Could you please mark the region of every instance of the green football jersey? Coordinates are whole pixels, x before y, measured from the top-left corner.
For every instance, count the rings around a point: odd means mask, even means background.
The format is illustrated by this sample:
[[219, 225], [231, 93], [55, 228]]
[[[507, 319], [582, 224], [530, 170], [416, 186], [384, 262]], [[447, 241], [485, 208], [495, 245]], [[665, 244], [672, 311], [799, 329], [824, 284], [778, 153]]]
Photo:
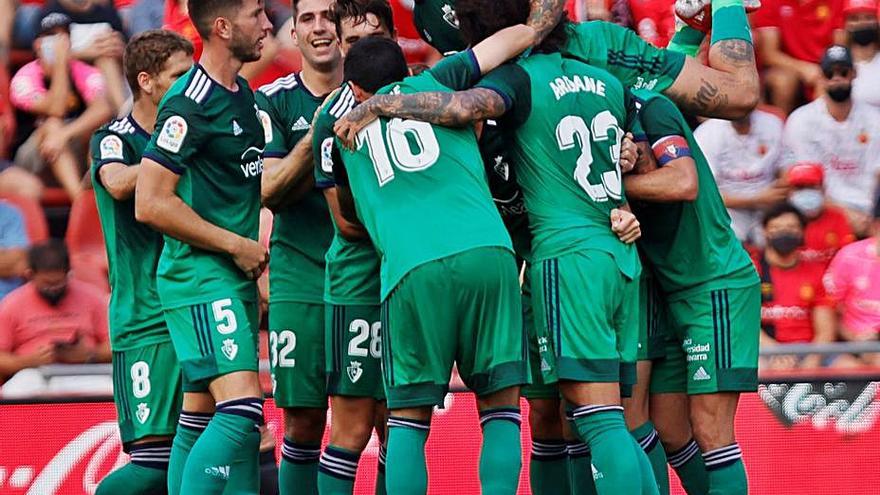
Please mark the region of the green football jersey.
[[[379, 305], [380, 285], [380, 259], [371, 240], [349, 241], [340, 234], [338, 227], [334, 221], [334, 235], [326, 256], [324, 302], [336, 305]], [[329, 102], [316, 122], [316, 129], [322, 129], [320, 143], [312, 142], [316, 155], [315, 177], [316, 185], [320, 190], [335, 187], [333, 171], [334, 166], [332, 148], [334, 143], [333, 126], [338, 119], [348, 113], [354, 105], [353, 93], [346, 83], [340, 90], [333, 101]]]
[[453, 0], [416, 0], [413, 9], [413, 20], [416, 28], [423, 39], [442, 54], [446, 55], [466, 49], [467, 45], [464, 41], [460, 32], [458, 19], [455, 12]]
[[595, 67], [606, 70], [621, 81], [624, 86], [634, 89], [644, 88], [662, 92], [669, 88], [681, 72], [685, 62], [686, 56], [680, 53], [668, 51], [654, 46], [642, 39], [634, 31], [606, 21], [591, 21], [579, 23], [571, 23], [568, 27], [568, 42], [560, 49], [564, 56], [577, 59]]
[[[409, 271], [425, 263], [481, 247], [501, 247], [512, 251], [511, 241], [490, 194], [473, 127], [453, 129], [412, 120], [381, 118], [368, 125], [358, 136], [358, 150], [354, 152], [335, 146], [341, 156], [358, 213], [381, 257], [382, 301]], [[429, 91], [448, 91], [462, 84], [462, 71], [448, 70], [463, 59], [450, 56], [432, 69], [381, 89], [378, 94], [407, 94]], [[474, 74], [465, 74], [464, 78], [472, 78]], [[339, 178], [341, 170], [333, 170]]]
[[610, 211], [625, 204], [619, 157], [621, 139], [635, 119], [634, 104], [620, 82], [607, 72], [555, 53], [528, 56], [513, 64], [508, 64], [487, 75], [477, 86], [496, 90], [505, 100], [508, 110], [500, 123], [512, 133], [512, 160], [516, 164], [518, 181], [522, 188], [532, 232], [533, 262], [584, 249], [599, 249], [614, 256], [622, 273], [631, 278], [637, 277], [640, 267], [634, 246], [622, 243], [610, 228]]
[[122, 351], [141, 346], [165, 342], [170, 339], [156, 287], [156, 272], [163, 245], [162, 234], [135, 220], [134, 196], [119, 202], [111, 196], [102, 184], [99, 172], [100, 168], [110, 163], [118, 163], [129, 166], [136, 166], [140, 164], [143, 152], [150, 140], [150, 135], [129, 115], [102, 127], [91, 137], [90, 154], [92, 158], [91, 175], [107, 253], [111, 294], [109, 309], [110, 342], [114, 351]]
[[[253, 93], [244, 78], [237, 77], [238, 90], [233, 92], [215, 82], [198, 63], [171, 87], [161, 102], [156, 128], [143, 155], [181, 176], [176, 190], [179, 197], [207, 222], [256, 241], [259, 232], [260, 188], [265, 138]], [[166, 235], [165, 242], [157, 271], [159, 296], [165, 310], [209, 302], [219, 298], [236, 298], [248, 302], [257, 301], [256, 283], [240, 270], [229, 255], [201, 249]]]
[[671, 299], [683, 299], [696, 291], [746, 287], [758, 282], [755, 269], [747, 253], [732, 231], [730, 219], [707, 161], [699, 147], [684, 117], [672, 101], [660, 94], [645, 90], [634, 91], [641, 123], [660, 166], [678, 157], [691, 156], [696, 164], [699, 192], [695, 202], [653, 203], [632, 202], [642, 227], [641, 249], [653, 266], [658, 282]]
[[[271, 302], [290, 301], [316, 303], [322, 303], [324, 288], [324, 258], [333, 236], [333, 230], [324, 197], [320, 190], [312, 189], [298, 202], [286, 206], [275, 212], [270, 248], [270, 298]], [[315, 112], [323, 101], [324, 97], [312, 95], [301, 81], [299, 74], [291, 74], [259, 89], [255, 96], [259, 108], [267, 142], [265, 156], [269, 158], [284, 158], [308, 132]]]

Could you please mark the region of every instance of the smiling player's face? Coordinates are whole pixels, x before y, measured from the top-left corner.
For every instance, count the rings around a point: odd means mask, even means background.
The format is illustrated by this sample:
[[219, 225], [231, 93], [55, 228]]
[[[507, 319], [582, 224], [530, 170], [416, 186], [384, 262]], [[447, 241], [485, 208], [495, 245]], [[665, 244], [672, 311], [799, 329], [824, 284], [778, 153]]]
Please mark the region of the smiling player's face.
[[296, 4], [297, 12], [294, 27], [292, 34], [295, 42], [301, 51], [305, 63], [314, 67], [333, 65], [338, 62], [340, 55], [335, 33], [335, 26], [329, 17], [332, 0], [302, 0]]

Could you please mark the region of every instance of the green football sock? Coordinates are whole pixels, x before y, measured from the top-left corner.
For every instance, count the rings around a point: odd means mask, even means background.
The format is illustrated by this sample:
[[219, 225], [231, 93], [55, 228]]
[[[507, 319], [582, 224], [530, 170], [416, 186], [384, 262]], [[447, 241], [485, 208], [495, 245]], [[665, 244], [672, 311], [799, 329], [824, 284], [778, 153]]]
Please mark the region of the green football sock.
[[321, 495], [351, 495], [353, 492], [360, 454], [334, 445], [328, 445], [320, 458], [318, 480], [318, 490]]
[[698, 54], [701, 45], [706, 35], [702, 32], [682, 22], [677, 28], [675, 34], [666, 47], [667, 50], [682, 53], [689, 56], [694, 57]]
[[709, 491], [709, 478], [701, 455], [699, 455], [699, 446], [692, 438], [684, 447], [676, 451], [667, 454], [669, 464], [675, 471], [683, 487], [688, 495], [706, 495]]
[[231, 468], [235, 474], [230, 476], [224, 493], [230, 494], [243, 493], [248, 493], [256, 487], [259, 489], [261, 481], [261, 455], [259, 451], [259, 447], [261, 442], [261, 436], [258, 428], [255, 428], [252, 432], [247, 435], [245, 442], [238, 455], [233, 462]]
[[389, 417], [387, 424], [388, 428], [386, 480], [386, 492], [396, 495], [423, 495], [427, 493], [428, 478], [425, 454], [425, 446], [430, 430], [430, 423], [407, 418]]
[[166, 470], [147, 467], [131, 463], [124, 466], [111, 473], [102, 480], [95, 491], [95, 495], [159, 495], [167, 493]]
[[318, 495], [317, 479], [320, 454], [320, 444], [298, 444], [294, 440], [284, 437], [282, 451], [282, 459], [279, 470], [279, 495]]
[[613, 494], [637, 494], [642, 492], [642, 478], [639, 457], [640, 449], [630, 448], [637, 445], [626, 428], [622, 406], [583, 406], [575, 408], [572, 412], [579, 437], [585, 439], [590, 448], [592, 459], [592, 464], [595, 468], [594, 479], [597, 495]]
[[702, 454], [709, 479], [709, 495], [746, 495], [748, 491], [748, 485], [746, 473], [742, 459], [742, 454], [739, 445], [735, 443], [734, 444], [707, 452]]
[[654, 479], [661, 495], [669, 495], [670, 490], [669, 486], [668, 471], [666, 453], [660, 445], [659, 436], [652, 422], [648, 421], [630, 432], [644, 451], [647, 456]]
[[173, 440], [167, 475], [167, 485], [169, 495], [179, 495], [185, 466], [191, 450], [211, 420], [213, 413], [201, 413], [182, 411], [179, 417], [179, 423]]
[[185, 466], [180, 490], [182, 494], [218, 495], [223, 493], [231, 477], [242, 477], [254, 480], [254, 486], [247, 487], [245, 493], [256, 493], [259, 489], [258, 485], [259, 473], [258, 465], [259, 453], [259, 442], [253, 441], [257, 426], [262, 420], [262, 398], [245, 398], [218, 403], [216, 413], [191, 450]]
[[530, 485], [533, 495], [570, 495], [571, 490], [569, 483], [568, 458], [565, 441], [561, 439], [546, 440], [533, 438], [530, 465]]
[[712, 21], [711, 44], [730, 39], [743, 40], [752, 44], [751, 31], [742, 0], [712, 0]]
[[519, 482], [519, 477], [522, 465], [520, 429], [521, 425], [521, 416], [519, 407], [486, 409], [480, 412], [480, 419], [483, 436], [483, 441], [479, 469], [482, 492], [485, 495], [500, 495], [516, 493]]
[[[589, 447], [586, 443], [576, 442], [567, 444], [569, 480], [569, 486], [571, 495], [596, 495], [596, 491], [594, 479], [594, 472]], [[572, 428], [575, 428], [573, 421]]]
[[385, 444], [380, 447], [377, 466], [377, 474], [375, 488], [375, 495], [386, 495], [386, 457], [387, 453]]

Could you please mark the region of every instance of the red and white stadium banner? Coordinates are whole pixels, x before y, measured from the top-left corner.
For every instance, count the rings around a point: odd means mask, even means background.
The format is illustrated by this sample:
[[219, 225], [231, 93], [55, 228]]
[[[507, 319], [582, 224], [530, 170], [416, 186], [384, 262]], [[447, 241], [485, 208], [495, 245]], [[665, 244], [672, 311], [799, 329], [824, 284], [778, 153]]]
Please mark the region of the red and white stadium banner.
[[[757, 394], [744, 395], [738, 414], [737, 435], [745, 455], [752, 494], [803, 495], [834, 493], [864, 495], [880, 493], [880, 426], [877, 419], [880, 409], [879, 382], [849, 381], [767, 385]], [[128, 460], [120, 451], [112, 403], [71, 403], [62, 404], [0, 405], [0, 493], [7, 495], [93, 494], [99, 480], [115, 466]], [[481, 441], [474, 400], [470, 394], [451, 394], [447, 400], [447, 407], [436, 415], [428, 445], [431, 495], [478, 494], [478, 459]], [[356, 489], [357, 494], [372, 494], [378, 448], [374, 438], [364, 456]], [[520, 493], [527, 494], [529, 428], [523, 427], [524, 459]], [[271, 401], [267, 401], [267, 421], [280, 438], [282, 416]], [[684, 493], [675, 485], [673, 494]]]

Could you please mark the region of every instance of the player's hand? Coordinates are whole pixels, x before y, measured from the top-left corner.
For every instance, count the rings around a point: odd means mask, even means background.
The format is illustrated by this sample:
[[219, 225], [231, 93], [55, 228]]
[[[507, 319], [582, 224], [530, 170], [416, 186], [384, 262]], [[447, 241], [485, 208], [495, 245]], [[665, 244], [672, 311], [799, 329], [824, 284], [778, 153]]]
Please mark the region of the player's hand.
[[628, 132], [624, 137], [621, 143], [620, 158], [620, 164], [621, 172], [625, 174], [633, 170], [638, 160], [638, 147], [635, 142], [632, 134]]
[[334, 131], [336, 135], [347, 149], [352, 150], [356, 149], [356, 141], [358, 133], [364, 128], [379, 117], [371, 111], [371, 107], [368, 99], [367, 101], [355, 107], [345, 116], [337, 121], [334, 127]]
[[236, 245], [231, 254], [236, 265], [252, 280], [258, 279], [265, 269], [269, 260], [269, 254], [267, 248], [255, 241], [248, 238], [240, 237]]
[[631, 244], [638, 240], [641, 236], [640, 224], [634, 213], [620, 209], [613, 209], [610, 214], [612, 230], [618, 236], [621, 241], [627, 244]]

